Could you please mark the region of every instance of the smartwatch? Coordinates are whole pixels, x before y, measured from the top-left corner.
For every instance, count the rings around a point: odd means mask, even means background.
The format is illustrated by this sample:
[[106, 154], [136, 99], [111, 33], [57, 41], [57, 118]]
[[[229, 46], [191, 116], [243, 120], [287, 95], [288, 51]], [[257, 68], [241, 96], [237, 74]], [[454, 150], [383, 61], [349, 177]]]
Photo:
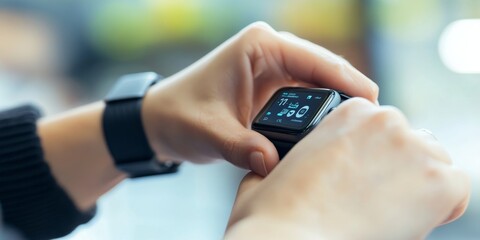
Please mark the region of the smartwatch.
[[116, 167], [120, 170], [126, 173], [132, 178], [177, 172], [178, 164], [170, 162], [160, 162], [155, 156], [154, 152], [150, 146], [144, 130], [141, 113], [143, 98], [149, 88], [163, 77], [153, 72], [146, 72], [122, 76], [108, 94], [105, 99], [106, 106], [103, 115], [102, 123], [104, 136], [110, 153], [114, 160]]
[[267, 103], [257, 116], [256, 116], [252, 125], [252, 129], [260, 133], [269, 139], [275, 146], [278, 152], [280, 159], [282, 159], [294, 145], [309, 133], [321, 120], [324, 117], [333, 110], [341, 103], [350, 97], [340, 92], [331, 89], [319, 88], [307, 88], [289, 87], [278, 90]]

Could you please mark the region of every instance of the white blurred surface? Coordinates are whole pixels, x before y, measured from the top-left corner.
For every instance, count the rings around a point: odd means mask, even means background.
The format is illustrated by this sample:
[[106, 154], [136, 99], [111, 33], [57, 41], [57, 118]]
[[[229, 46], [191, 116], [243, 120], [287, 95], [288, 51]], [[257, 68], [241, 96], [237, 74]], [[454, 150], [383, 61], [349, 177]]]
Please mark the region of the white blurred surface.
[[234, 199], [238, 184], [245, 172], [225, 162], [219, 162], [208, 165], [201, 165], [183, 164], [177, 174], [150, 177], [124, 181], [113, 190], [100, 199], [97, 206], [97, 216], [89, 223], [80, 227], [72, 234], [61, 239], [66, 240], [91, 240], [100, 239], [104, 240], [157, 239], [221, 239], [225, 228]]

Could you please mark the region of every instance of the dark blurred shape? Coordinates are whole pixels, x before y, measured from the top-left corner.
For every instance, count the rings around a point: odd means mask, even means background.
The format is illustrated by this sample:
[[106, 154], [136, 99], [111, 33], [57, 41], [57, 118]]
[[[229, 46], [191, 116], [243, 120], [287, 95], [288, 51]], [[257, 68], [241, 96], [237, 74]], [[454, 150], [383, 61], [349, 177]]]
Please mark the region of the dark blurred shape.
[[[13, 15], [23, 18], [38, 19], [33, 21], [32, 27], [39, 31], [44, 31], [35, 27], [36, 22], [40, 21], [49, 28], [49, 32], [45, 31], [43, 34], [53, 39], [54, 45], [52, 49], [48, 49], [50, 52], [44, 56], [50, 57], [44, 61], [52, 60], [56, 66], [55, 70], [60, 74], [64, 74], [68, 76], [75, 76], [82, 72], [82, 70], [95, 63], [100, 57], [93, 51], [91, 45], [86, 37], [85, 18], [88, 5], [82, 1], [43, 1], [21, 0], [1, 0], [0, 7], [4, 13], [8, 12]], [[13, 44], [13, 49], [18, 51], [20, 46]]]

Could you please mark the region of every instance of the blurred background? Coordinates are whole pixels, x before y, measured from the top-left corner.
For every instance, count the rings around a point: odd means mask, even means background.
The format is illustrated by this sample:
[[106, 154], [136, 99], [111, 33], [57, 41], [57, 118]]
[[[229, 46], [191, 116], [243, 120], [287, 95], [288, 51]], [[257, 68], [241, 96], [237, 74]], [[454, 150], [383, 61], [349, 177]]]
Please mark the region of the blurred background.
[[[296, 0], [233, 1], [219, 0], [0, 0], [0, 109], [31, 101], [39, 106], [49, 115], [102, 98], [118, 76], [128, 73], [144, 71], [155, 71], [165, 76], [175, 73], [192, 63], [247, 25], [258, 20], [266, 21], [278, 30], [288, 31], [326, 47], [344, 57], [380, 85], [382, 104], [394, 105], [404, 111], [415, 128], [429, 128], [446, 147], [457, 165], [467, 171], [473, 179], [473, 194], [469, 210], [459, 221], [440, 228], [431, 234], [430, 239], [479, 239], [480, 233], [480, 109], [480, 1], [476, 0]], [[125, 181], [98, 201], [98, 215], [90, 222], [63, 239], [220, 239], [223, 234], [239, 180], [245, 172], [224, 163], [198, 166], [184, 164], [179, 174]]]

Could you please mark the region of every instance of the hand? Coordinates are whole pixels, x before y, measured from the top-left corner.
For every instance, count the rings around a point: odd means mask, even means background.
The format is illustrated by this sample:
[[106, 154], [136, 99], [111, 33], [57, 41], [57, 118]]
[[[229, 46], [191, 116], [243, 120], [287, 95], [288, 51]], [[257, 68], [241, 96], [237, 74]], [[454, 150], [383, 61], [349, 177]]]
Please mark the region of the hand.
[[242, 183], [231, 217], [227, 234], [228, 239], [244, 238], [265, 239], [271, 238], [280, 239], [302, 238], [321, 239], [416, 239], [425, 237], [432, 229], [440, 224], [452, 221], [464, 213], [469, 197], [469, 181], [464, 173], [454, 168], [447, 153], [432, 136], [422, 131], [411, 130], [403, 115], [397, 110], [390, 107], [378, 107], [364, 100], [356, 98], [347, 101], [323, 120], [314, 130], [289, 152], [282, 162], [264, 179], [254, 174], [249, 174]]
[[218, 159], [225, 159], [238, 166], [252, 170], [258, 174], [265, 176], [278, 163], [278, 156], [272, 143], [266, 138], [250, 129], [251, 121], [275, 91], [284, 86], [301, 86], [333, 88], [354, 96], [360, 96], [376, 102], [379, 87], [340, 57], [317, 45], [287, 33], [280, 33], [263, 23], [256, 23], [249, 26], [188, 68], [153, 87], [147, 94], [144, 101], [144, 122], [149, 140], [159, 159], [180, 161], [187, 160], [198, 163], [203, 163]]
[[[202, 163], [221, 158], [226, 159], [238, 166], [250, 169], [261, 175], [266, 175], [278, 161], [276, 150], [270, 141], [250, 129], [250, 122], [274, 91], [284, 86], [317, 86], [337, 89], [354, 96], [360, 96], [375, 102], [378, 92], [378, 87], [344, 60], [325, 49], [289, 34], [276, 32], [264, 23], [257, 23], [248, 27], [203, 58], [181, 72], [150, 88], [143, 101], [142, 110], [142, 117], [147, 136], [152, 147], [160, 160], [190, 161]], [[38, 132], [41, 139], [45, 157], [55, 178], [71, 197], [80, 210], [89, 210], [100, 196], [125, 178], [126, 174], [116, 169], [104, 139], [101, 122], [105, 106], [103, 102], [98, 102], [43, 119], [38, 123]]]

